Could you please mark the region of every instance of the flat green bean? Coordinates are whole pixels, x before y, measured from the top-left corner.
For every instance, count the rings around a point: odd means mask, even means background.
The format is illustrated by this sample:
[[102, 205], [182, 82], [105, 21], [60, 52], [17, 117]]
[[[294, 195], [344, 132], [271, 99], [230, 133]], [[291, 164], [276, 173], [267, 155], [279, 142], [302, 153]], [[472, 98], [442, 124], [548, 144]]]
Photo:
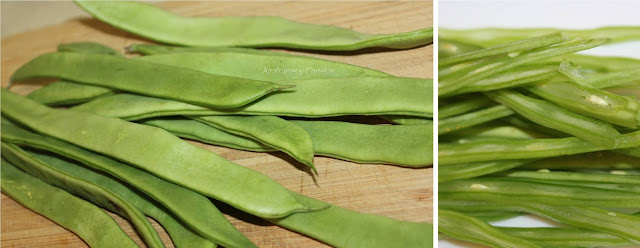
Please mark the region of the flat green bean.
[[143, 120], [138, 123], [140, 123], [157, 127], [164, 129], [177, 136], [183, 138], [199, 141], [204, 143], [228, 147], [243, 150], [263, 152], [266, 151], [278, 151], [274, 148], [266, 145], [262, 143], [249, 138], [229, 133], [192, 119], [183, 117], [171, 118], [163, 117], [165, 118], [156, 118]]
[[3, 117], [1, 132], [2, 141], [47, 151], [52, 152], [79, 162], [93, 169], [104, 172], [129, 184], [158, 202], [193, 230], [210, 240], [228, 247], [250, 247], [254, 246], [249, 240], [232, 225], [212, 203], [209, 199], [193, 191], [161, 179], [135, 167], [83, 149], [76, 146], [54, 138], [37, 134], [18, 127], [7, 121]]
[[[333, 205], [328, 208], [314, 212], [296, 213], [281, 219], [267, 219], [275, 224], [319, 240], [335, 247], [367, 247], [376, 248], [401, 247], [431, 247], [433, 242], [432, 229], [432, 224], [424, 222], [413, 222], [396, 220], [391, 218], [370, 214], [361, 213], [338, 207]], [[317, 205], [323, 202], [301, 195], [297, 195], [299, 199], [313, 205]]]
[[198, 104], [217, 107], [236, 107], [244, 105], [272, 92], [291, 87], [267, 82], [225, 76], [210, 74], [190, 69], [110, 56], [100, 54], [59, 52], [41, 55], [22, 66], [12, 75], [11, 80], [16, 81], [39, 77], [56, 77], [91, 85], [101, 86]]
[[[209, 151], [186, 142], [161, 129], [78, 111], [52, 109], [2, 89], [2, 114], [34, 130], [66, 141], [90, 150], [124, 161], [164, 179], [226, 203], [239, 209], [258, 216], [274, 218], [286, 216], [296, 212], [316, 211], [327, 207], [326, 205], [305, 205], [292, 196], [289, 191], [263, 174], [233, 163]], [[153, 142], [148, 142], [152, 136]], [[113, 133], [118, 135], [104, 135]]]
[[382, 163], [410, 167], [424, 167], [433, 164], [432, 139], [432, 124], [412, 125], [370, 125], [331, 121], [308, 121], [292, 120], [293, 123], [301, 127], [309, 133], [313, 142], [313, 148], [316, 154], [362, 163]]
[[640, 38], [640, 32], [638, 27], [624, 26], [617, 27], [606, 27], [591, 29], [575, 30], [548, 28], [519, 28], [515, 29], [503, 28], [486, 28], [465, 30], [439, 29], [439, 37], [456, 41], [461, 41], [465, 43], [482, 47], [487, 47], [499, 45], [506, 43], [552, 33], [560, 32], [563, 36], [571, 39], [576, 38], [588, 39], [603, 38], [608, 38], [615, 42], [621, 42]]
[[491, 107], [487, 108], [477, 111], [461, 115], [446, 118], [439, 121], [438, 126], [438, 134], [444, 134], [456, 131], [470, 127], [476, 125], [484, 123], [514, 114], [514, 111], [505, 106], [501, 105]]
[[509, 235], [503, 232], [498, 228], [494, 227], [483, 221], [468, 215], [459, 212], [441, 209], [438, 209], [438, 231], [455, 238], [481, 244], [487, 245], [492, 247], [513, 248], [525, 247], [532, 248], [539, 248], [541, 247], [524, 239]]
[[569, 82], [555, 82], [551, 83], [540, 83], [526, 88], [531, 92], [547, 100], [576, 113], [588, 116], [619, 125], [635, 129], [638, 125], [636, 118], [639, 103], [635, 100], [628, 97], [621, 96], [601, 90], [586, 87]]
[[[59, 80], [53, 83], [37, 89], [26, 96], [35, 101], [49, 106], [75, 104], [87, 101], [97, 97], [113, 93], [111, 89], [97, 86], [79, 84], [64, 80]], [[76, 43], [62, 44], [58, 45], [58, 51], [63, 52], [94, 53], [123, 57], [121, 54], [108, 47], [98, 43], [88, 42], [84, 42], [80, 43]]]
[[545, 183], [541, 180], [537, 182], [497, 177], [491, 178], [482, 178], [464, 179], [445, 182], [439, 184], [439, 197], [451, 200], [476, 200], [480, 201], [488, 199], [492, 201], [508, 203], [516, 203], [523, 200], [536, 202], [542, 204], [550, 205], [573, 206], [621, 207], [636, 207], [640, 205], [640, 200], [637, 193], [600, 188], [589, 187], [585, 187], [574, 185], [560, 185]]
[[594, 143], [596, 145], [614, 148], [618, 147], [617, 139], [620, 134], [610, 123], [576, 114], [549, 102], [528, 97], [513, 91], [502, 90], [498, 91], [485, 93], [498, 102], [508, 107], [519, 114], [536, 123], [571, 134]]
[[115, 248], [132, 247], [138, 247], [134, 241], [128, 236], [108, 214], [98, 207], [67, 192], [44, 182], [19, 170], [12, 164], [2, 158], [1, 173], [2, 181], [1, 185], [2, 191], [14, 200], [29, 209], [44, 216], [52, 221], [76, 234], [91, 247], [111, 247]]
[[317, 171], [313, 163], [314, 151], [314, 147], [311, 136], [302, 128], [288, 121], [275, 116], [202, 116], [200, 117], [192, 117], [196, 120], [227, 132], [255, 140], [288, 154], [297, 160], [310, 167], [317, 175]]
[[72, 109], [95, 113], [100, 115], [120, 118], [128, 120], [135, 120], [153, 117], [179, 115], [268, 115], [306, 117], [321, 117], [351, 115], [399, 115], [432, 117], [432, 87], [430, 79], [362, 77], [348, 78], [301, 80], [295, 81], [296, 87], [295, 92], [283, 92], [272, 94], [253, 103], [239, 108], [222, 109], [218, 108], [209, 108], [171, 100], [128, 94], [118, 94], [102, 97], [74, 107]]
[[408, 116], [396, 115], [383, 115], [382, 118], [394, 124], [405, 125], [415, 125], [432, 124], [432, 119], [423, 117]]
[[12, 144], [2, 143], [2, 153], [4, 158], [31, 175], [55, 186], [60, 187], [72, 193], [90, 201], [97, 205], [108, 209], [129, 220], [146, 245], [150, 247], [165, 247], [158, 234], [151, 224], [139, 210], [120, 196], [107, 189], [100, 186], [72, 176], [64, 172], [49, 166], [43, 162], [34, 158], [20, 148]]
[[[216, 247], [215, 244], [192, 231], [186, 226], [174, 217], [164, 208], [157, 206], [157, 202], [147, 197], [134, 188], [111, 177], [89, 169], [78, 164], [67, 161], [47, 153], [27, 150], [27, 153], [34, 158], [43, 162], [48, 166], [61, 171], [71, 176], [99, 186], [110, 191], [119, 196], [148, 216], [159, 222], [169, 234], [175, 246], [180, 247]], [[67, 190], [71, 192], [74, 190]]]
[[545, 205], [530, 201], [523, 201], [516, 203], [511, 203], [480, 201], [464, 201], [450, 200], [443, 198], [439, 199], [440, 209], [447, 209], [459, 211], [475, 210], [521, 211], [552, 219], [559, 222], [583, 228], [615, 235], [626, 239], [636, 244], [640, 243], [640, 230], [636, 228], [628, 228], [640, 225], [640, 217], [603, 209], [591, 207], [569, 206], [557, 206]]
[[349, 29], [325, 25], [318, 25], [301, 23], [278, 17], [220, 17], [216, 18], [194, 17], [185, 17], [176, 15], [149, 4], [137, 2], [109, 2], [75, 1], [75, 3], [96, 18], [116, 27], [159, 42], [187, 46], [204, 46], [225, 47], [229, 46], [252, 47], [281, 47], [305, 49], [345, 51], [356, 50], [369, 47], [384, 47], [398, 49], [403, 49], [415, 47], [431, 43], [433, 34], [431, 27], [403, 33], [391, 34], [366, 34], [353, 31]]

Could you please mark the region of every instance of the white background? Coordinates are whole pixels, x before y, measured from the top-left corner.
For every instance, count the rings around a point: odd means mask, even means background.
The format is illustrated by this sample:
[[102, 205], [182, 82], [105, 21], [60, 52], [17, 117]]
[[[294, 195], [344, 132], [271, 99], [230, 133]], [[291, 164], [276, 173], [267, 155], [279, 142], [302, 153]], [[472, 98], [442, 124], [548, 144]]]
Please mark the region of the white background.
[[[553, 1], [549, 0], [525, 1], [520, 0], [504, 1], [469, 0], [465, 1], [439, 0], [438, 5], [438, 26], [442, 28], [461, 29], [488, 27], [519, 28], [541, 28], [548, 27], [553, 28], [582, 29], [606, 26], [640, 26], [640, 1], [596, 1], [592, 0], [582, 1]], [[608, 56], [618, 56], [640, 58], [640, 42], [626, 42], [592, 49], [581, 53], [586, 54]], [[491, 223], [498, 226], [540, 227], [545, 226], [552, 226], [549, 221], [533, 216], [525, 216], [509, 220]], [[468, 248], [487, 247], [466, 242], [452, 241], [439, 241], [438, 246], [442, 248]]]

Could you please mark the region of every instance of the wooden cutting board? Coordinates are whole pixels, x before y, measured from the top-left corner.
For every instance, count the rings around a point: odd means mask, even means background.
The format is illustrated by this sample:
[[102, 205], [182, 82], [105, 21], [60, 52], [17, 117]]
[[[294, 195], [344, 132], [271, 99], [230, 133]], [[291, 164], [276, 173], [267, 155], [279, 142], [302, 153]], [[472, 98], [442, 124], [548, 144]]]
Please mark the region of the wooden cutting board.
[[[314, 161], [319, 173], [315, 178], [300, 169], [304, 167], [283, 153], [255, 153], [195, 143], [236, 163], [264, 173], [287, 188], [299, 193], [356, 211], [386, 216], [402, 220], [432, 222], [432, 168], [411, 169], [385, 165], [359, 164], [317, 156]], [[163, 2], [156, 5], [178, 14], [188, 16], [226, 16], [231, 15], [246, 16], [265, 15], [278, 16], [302, 22], [340, 26], [362, 32], [377, 33], [403, 32], [432, 26], [432, 2], [422, 2]], [[102, 43], [120, 51], [126, 46], [135, 43], [150, 43], [143, 38], [114, 28], [95, 19], [79, 19], [2, 39], [1, 76], [2, 87], [7, 87], [9, 77], [19, 66], [40, 54], [55, 51], [58, 44], [71, 42], [90, 41]], [[1, 241], [3, 247], [87, 247], [85, 243], [67, 230], [21, 206], [2, 193], [1, 220]], [[376, 69], [398, 76], [432, 78], [432, 45], [401, 51], [392, 51], [380, 49], [367, 49], [366, 53], [358, 52], [341, 52], [307, 53], [307, 55]], [[322, 243], [227, 207], [220, 208], [235, 226], [259, 247], [326, 247]], [[40, 82], [13, 86], [12, 90], [21, 94], [25, 94], [41, 86]], [[123, 219], [112, 214], [125, 231], [143, 246], [132, 227]], [[172, 247], [169, 237], [156, 222], [152, 220], [168, 247]]]

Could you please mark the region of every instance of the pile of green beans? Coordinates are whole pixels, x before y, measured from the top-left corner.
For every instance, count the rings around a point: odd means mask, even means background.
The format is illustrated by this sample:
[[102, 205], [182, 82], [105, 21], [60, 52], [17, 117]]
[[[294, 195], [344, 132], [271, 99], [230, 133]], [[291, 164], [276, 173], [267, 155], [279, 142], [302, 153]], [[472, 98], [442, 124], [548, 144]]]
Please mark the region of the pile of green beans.
[[[626, 89], [637, 89], [639, 59], [577, 55], [572, 53], [607, 43], [640, 38], [640, 27], [621, 28], [613, 27], [594, 30], [556, 33], [547, 29], [503, 30], [499, 29], [457, 30], [441, 30], [439, 52], [439, 169], [439, 228], [441, 238], [462, 240], [497, 247], [576, 247], [623, 246], [640, 244], [640, 217], [631, 213], [640, 212], [640, 152], [640, 120], [639, 95], [620, 95]], [[510, 218], [530, 213], [568, 227], [495, 227], [491, 222]], [[623, 89], [614, 91], [614, 86]]]
[[[377, 70], [300, 55], [253, 49], [257, 47], [276, 47], [319, 50], [348, 51], [372, 47], [405, 49], [431, 44], [432, 28], [397, 34], [364, 34], [337, 27], [299, 23], [275, 17], [188, 18], [175, 15], [145, 3], [77, 1], [78, 5], [95, 17], [112, 25], [162, 43], [186, 47], [133, 44], [127, 50], [143, 55], [128, 58], [106, 46], [90, 42], [60, 44], [57, 52], [40, 55], [18, 68], [11, 77], [11, 84], [35, 78], [55, 78], [59, 80], [22, 96], [5, 89], [1, 89], [2, 191], [21, 204], [72, 231], [92, 247], [136, 247], [135, 243], [100, 208], [114, 212], [129, 221], [147, 247], [165, 247], [146, 217], [151, 217], [164, 226], [175, 247], [257, 247], [232, 225], [208, 198], [215, 199], [241, 211], [336, 247], [432, 247], [431, 223], [405, 221], [352, 211], [293, 192], [265, 175], [227, 160], [184, 139], [255, 152], [283, 152], [305, 165], [310, 177], [318, 174], [313, 159], [319, 155], [360, 163], [373, 163], [414, 168], [431, 166], [433, 161], [432, 125], [432, 79], [397, 77]], [[296, 68], [301, 65], [317, 68], [333, 68], [333, 73], [263, 73], [262, 68]], [[345, 116], [361, 116], [363, 123], [348, 122]], [[281, 33], [265, 32], [272, 25], [280, 27]]]

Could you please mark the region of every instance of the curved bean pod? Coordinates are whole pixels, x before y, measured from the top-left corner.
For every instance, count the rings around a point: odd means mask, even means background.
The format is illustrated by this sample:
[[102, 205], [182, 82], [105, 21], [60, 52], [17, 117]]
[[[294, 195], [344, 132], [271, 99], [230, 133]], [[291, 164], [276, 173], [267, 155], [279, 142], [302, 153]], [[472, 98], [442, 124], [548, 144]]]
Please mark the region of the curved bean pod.
[[423, 167], [431, 165], [433, 161], [432, 142], [432, 124], [414, 125], [370, 125], [330, 121], [293, 121], [292, 122], [308, 132], [313, 142], [313, 148], [316, 154], [362, 163], [381, 163], [412, 167]]
[[[162, 129], [128, 122], [118, 119], [100, 116], [78, 111], [52, 109], [2, 89], [2, 113], [14, 120], [37, 131], [132, 164], [157, 176], [205, 195], [225, 202], [241, 210], [258, 216], [274, 218], [286, 216], [296, 212], [316, 211], [327, 207], [326, 205], [305, 205], [293, 197], [289, 191], [263, 174], [235, 164], [209, 151], [181, 140]], [[154, 142], [148, 142], [151, 136]], [[105, 136], [110, 133], [119, 134]]]
[[494, 227], [483, 221], [468, 215], [459, 212], [441, 209], [438, 209], [438, 231], [455, 238], [481, 244], [487, 245], [492, 247], [513, 248], [525, 247], [532, 248], [541, 248], [541, 247], [524, 239], [513, 236], [503, 232], [498, 228]]
[[166, 230], [169, 234], [175, 246], [180, 247], [217, 247], [215, 244], [194, 232], [174, 217], [163, 208], [157, 206], [155, 201], [147, 198], [147, 197], [134, 188], [118, 181], [115, 179], [84, 167], [78, 164], [67, 161], [47, 153], [32, 151], [26, 151], [30, 156], [43, 162], [50, 167], [61, 171], [71, 176], [99, 186], [121, 197], [126, 201], [134, 206], [146, 215], [158, 221]]
[[78, 42], [76, 43], [71, 43], [59, 44], [57, 50], [60, 52], [66, 52], [87, 53], [102, 54], [115, 56], [118, 57], [125, 57], [120, 53], [107, 46], [103, 45], [99, 43], [91, 42]]
[[432, 119], [421, 117], [410, 116], [394, 115], [383, 115], [382, 118], [394, 124], [405, 125], [416, 125], [431, 124], [433, 123]]
[[100, 208], [61, 189], [50, 185], [20, 170], [3, 158], [0, 166], [2, 182], [1, 184], [2, 192], [30, 210], [42, 215], [79, 236], [84, 241], [92, 247], [120, 248], [129, 247], [138, 247], [134, 241], [127, 235], [109, 215]]
[[353, 78], [321, 79], [292, 81], [297, 85], [295, 92], [281, 92], [267, 96], [251, 104], [238, 108], [223, 109], [219, 108], [209, 108], [171, 100], [127, 94], [119, 94], [103, 97], [72, 108], [105, 116], [115, 117], [131, 120], [162, 116], [181, 115], [269, 115], [303, 117], [321, 117], [351, 115], [404, 115], [411, 116], [432, 117], [432, 89], [431, 80], [425, 79], [399, 78], [357, 77]]
[[264, 144], [275, 148], [288, 154], [297, 160], [310, 167], [317, 175], [317, 171], [313, 163], [314, 151], [314, 146], [312, 142], [312, 137], [302, 128], [276, 116], [203, 116], [201, 117], [192, 117], [196, 120], [227, 132], [256, 140]]
[[392, 34], [366, 34], [353, 31], [349, 29], [325, 25], [318, 25], [301, 23], [277, 17], [227, 17], [209, 18], [185, 17], [176, 15], [149, 4], [138, 2], [109, 2], [75, 1], [76, 4], [95, 17], [111, 25], [159, 42], [187, 46], [210, 46], [225, 47], [229, 46], [252, 47], [282, 47], [321, 50], [348, 51], [371, 47], [385, 47], [397, 49], [404, 49], [428, 44], [432, 42], [433, 35], [432, 28], [427, 28], [404, 33]]
[[176, 100], [214, 107], [236, 107], [244, 105], [272, 92], [291, 87], [260, 81], [211, 74], [179, 67], [164, 65], [100, 54], [80, 53], [67, 53], [60, 52], [41, 55], [22, 66], [12, 75], [11, 80], [16, 81], [39, 77], [56, 77], [91, 85], [101, 86]]
[[121, 197], [102, 187], [88, 182], [80, 178], [76, 178], [61, 171], [53, 168], [34, 158], [18, 147], [11, 144], [1, 143], [3, 157], [28, 173], [55, 186], [63, 188], [92, 202], [95, 204], [108, 209], [129, 220], [147, 246], [152, 247], [165, 247], [158, 234], [151, 224], [141, 212], [134, 206]]
[[138, 190], [146, 194], [161, 204], [190, 228], [208, 239], [228, 247], [254, 247], [254, 245], [228, 221], [209, 199], [195, 192], [164, 180], [134, 167], [109, 158], [96, 153], [85, 150], [76, 146], [54, 138], [37, 134], [18, 127], [2, 118], [1, 137], [3, 141], [52, 152], [79, 162], [93, 169], [101, 171], [130, 184]]
[[243, 150], [263, 152], [268, 151], [278, 151], [274, 148], [249, 138], [229, 133], [213, 127], [204, 123], [187, 118], [181, 117], [176, 118], [158, 118], [143, 120], [138, 123], [162, 128], [179, 137], [199, 141], [205, 143], [233, 148]]

